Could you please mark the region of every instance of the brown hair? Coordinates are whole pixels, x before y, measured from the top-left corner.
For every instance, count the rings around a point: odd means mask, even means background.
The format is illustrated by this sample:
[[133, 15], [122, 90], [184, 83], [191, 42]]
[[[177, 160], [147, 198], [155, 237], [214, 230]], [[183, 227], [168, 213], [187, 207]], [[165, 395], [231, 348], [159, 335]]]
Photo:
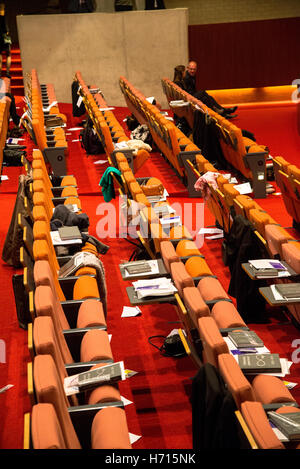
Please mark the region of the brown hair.
[[185, 67], [184, 65], [177, 65], [174, 69], [174, 74], [173, 81], [182, 81], [184, 77]]

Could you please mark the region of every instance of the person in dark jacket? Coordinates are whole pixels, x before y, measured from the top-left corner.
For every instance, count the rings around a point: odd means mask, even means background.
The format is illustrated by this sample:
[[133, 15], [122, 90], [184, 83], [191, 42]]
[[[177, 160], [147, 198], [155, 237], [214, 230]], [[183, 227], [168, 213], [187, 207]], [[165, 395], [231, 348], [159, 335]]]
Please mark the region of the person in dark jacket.
[[195, 97], [201, 101], [207, 106], [219, 114], [227, 118], [232, 118], [237, 116], [232, 114], [237, 110], [237, 106], [229, 108], [225, 108], [218, 103], [215, 99], [204, 90], [197, 90], [196, 85], [197, 63], [194, 61], [190, 61], [187, 67], [187, 69], [184, 75], [184, 88], [187, 92]]

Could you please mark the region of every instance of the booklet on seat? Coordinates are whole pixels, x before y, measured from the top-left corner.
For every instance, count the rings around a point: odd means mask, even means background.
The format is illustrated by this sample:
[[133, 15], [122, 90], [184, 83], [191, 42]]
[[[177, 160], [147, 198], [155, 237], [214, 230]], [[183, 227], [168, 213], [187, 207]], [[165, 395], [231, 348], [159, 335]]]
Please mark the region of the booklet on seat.
[[280, 354], [272, 353], [269, 354], [246, 354], [238, 356], [238, 362], [241, 369], [245, 374], [249, 373], [253, 374], [258, 373], [282, 373], [282, 367], [279, 355]]
[[263, 347], [264, 343], [254, 331], [238, 330], [231, 331], [228, 334], [228, 336], [236, 347], [239, 348], [248, 348], [248, 347], [252, 348], [259, 347]]
[[80, 239], [82, 238], [81, 233], [78, 227], [79, 226], [66, 226], [58, 228], [58, 230], [60, 237], [63, 241], [68, 240]]
[[282, 414], [273, 411], [269, 411], [268, 416], [271, 422], [291, 441], [300, 439], [300, 412], [291, 412]]

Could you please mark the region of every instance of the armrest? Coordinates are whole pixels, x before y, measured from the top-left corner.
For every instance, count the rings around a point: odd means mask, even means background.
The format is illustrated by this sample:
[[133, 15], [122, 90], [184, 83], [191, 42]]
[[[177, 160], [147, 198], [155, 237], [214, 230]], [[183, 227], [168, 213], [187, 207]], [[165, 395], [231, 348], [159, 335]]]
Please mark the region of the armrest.
[[93, 420], [96, 414], [102, 409], [110, 406], [123, 408], [123, 401], [116, 401], [114, 402], [109, 402], [104, 404], [88, 405], [68, 407], [68, 411], [78, 438], [83, 449], [89, 449], [91, 446], [91, 428]]
[[[71, 354], [74, 362], [78, 362], [80, 359], [80, 349], [82, 340], [86, 332], [90, 330], [98, 329], [102, 330], [106, 330], [106, 326], [97, 326], [82, 328], [76, 328], [76, 324], [72, 324], [72, 328], [67, 330], [63, 330], [63, 334]], [[76, 319], [77, 321], [77, 316]]]

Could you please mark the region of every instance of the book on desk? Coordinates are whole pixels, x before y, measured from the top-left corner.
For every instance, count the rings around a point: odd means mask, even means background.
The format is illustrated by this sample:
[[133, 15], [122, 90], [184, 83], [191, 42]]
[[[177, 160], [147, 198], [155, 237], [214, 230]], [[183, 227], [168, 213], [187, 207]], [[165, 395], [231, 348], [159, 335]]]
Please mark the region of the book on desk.
[[238, 356], [238, 362], [241, 369], [245, 374], [250, 373], [248, 374], [263, 373], [282, 373], [282, 365], [280, 359], [279, 354], [273, 353], [265, 354], [244, 354]]

